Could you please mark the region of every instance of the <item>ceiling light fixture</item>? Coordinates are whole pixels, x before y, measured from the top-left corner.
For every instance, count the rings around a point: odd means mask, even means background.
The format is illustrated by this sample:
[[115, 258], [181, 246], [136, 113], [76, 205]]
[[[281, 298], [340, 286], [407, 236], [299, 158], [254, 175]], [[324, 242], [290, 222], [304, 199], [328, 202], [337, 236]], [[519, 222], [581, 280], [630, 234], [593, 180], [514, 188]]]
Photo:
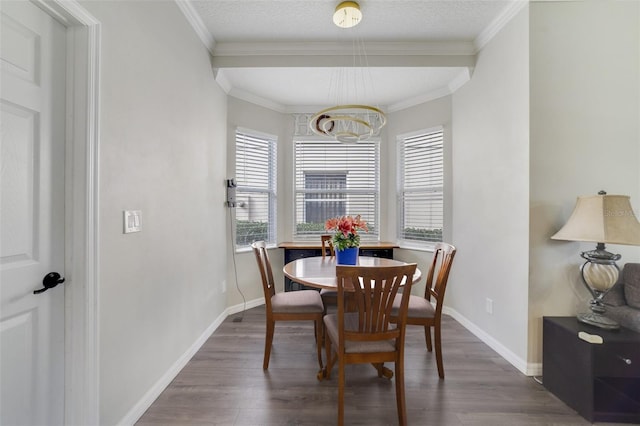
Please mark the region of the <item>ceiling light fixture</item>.
[[362, 13], [360, 10], [358, 3], [351, 1], [344, 1], [337, 6], [334, 13], [333, 17], [333, 21], [336, 26], [343, 28], [350, 28], [355, 26], [361, 21], [362, 17]]
[[[346, 143], [353, 143], [370, 139], [371, 137], [379, 135], [381, 129], [386, 123], [386, 117], [383, 111], [378, 107], [358, 103], [358, 99], [346, 99], [352, 96], [356, 97], [363, 94], [368, 89], [372, 89], [373, 83], [366, 87], [365, 80], [372, 80], [370, 73], [364, 74], [369, 69], [363, 42], [354, 42], [354, 58], [353, 67], [343, 70], [332, 83], [337, 100], [336, 105], [322, 110], [313, 115], [309, 122], [310, 129], [317, 135], [333, 138], [338, 141]], [[352, 28], [361, 21], [362, 15], [358, 3], [351, 1], [345, 1], [338, 5], [333, 16], [333, 21], [339, 28]], [[350, 71], [354, 74], [351, 76], [345, 75]]]

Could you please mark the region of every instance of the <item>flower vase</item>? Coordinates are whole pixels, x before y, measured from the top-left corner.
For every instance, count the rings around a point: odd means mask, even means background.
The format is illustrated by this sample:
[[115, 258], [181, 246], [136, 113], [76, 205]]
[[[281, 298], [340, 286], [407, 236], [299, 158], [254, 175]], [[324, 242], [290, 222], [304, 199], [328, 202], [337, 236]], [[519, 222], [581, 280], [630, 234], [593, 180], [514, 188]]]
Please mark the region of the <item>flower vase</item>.
[[336, 264], [341, 265], [356, 265], [357, 263], [359, 251], [359, 247], [350, 247], [352, 248], [347, 248], [343, 250], [336, 250], [335, 252], [336, 260]]

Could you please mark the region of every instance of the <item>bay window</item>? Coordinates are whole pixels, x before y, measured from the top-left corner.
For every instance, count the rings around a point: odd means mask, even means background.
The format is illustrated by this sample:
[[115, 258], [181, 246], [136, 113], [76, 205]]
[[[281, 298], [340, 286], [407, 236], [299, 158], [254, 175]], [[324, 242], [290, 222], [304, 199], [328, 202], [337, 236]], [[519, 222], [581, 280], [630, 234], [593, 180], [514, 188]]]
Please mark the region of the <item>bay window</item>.
[[379, 141], [373, 140], [349, 144], [328, 140], [298, 140], [294, 141], [295, 219], [294, 240], [314, 240], [324, 233], [324, 222], [331, 217], [347, 215], [361, 215], [369, 227], [369, 232], [361, 235], [362, 240], [377, 240], [379, 235]]

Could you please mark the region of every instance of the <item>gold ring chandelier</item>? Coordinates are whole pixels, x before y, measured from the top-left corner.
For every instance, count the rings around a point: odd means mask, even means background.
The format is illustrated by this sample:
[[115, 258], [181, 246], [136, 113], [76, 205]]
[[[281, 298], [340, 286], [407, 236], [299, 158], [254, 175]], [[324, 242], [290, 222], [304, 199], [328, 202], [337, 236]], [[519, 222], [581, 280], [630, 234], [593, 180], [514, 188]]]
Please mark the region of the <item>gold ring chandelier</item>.
[[310, 126], [313, 132], [321, 136], [326, 136], [333, 137], [335, 140], [346, 143], [352, 143], [369, 139], [379, 134], [380, 130], [386, 123], [386, 117], [383, 111], [376, 107], [365, 105], [349, 104], [347, 105], [338, 105], [321, 110], [312, 116], [310, 122]]
[[[323, 109], [312, 116], [309, 122], [310, 129], [319, 136], [330, 137], [344, 143], [353, 143], [366, 140], [379, 135], [381, 130], [385, 125], [387, 121], [385, 113], [379, 107], [355, 103], [351, 104], [346, 103], [341, 104], [339, 100], [336, 106]], [[363, 19], [358, 3], [351, 1], [344, 1], [337, 6], [332, 21], [341, 28], [350, 28], [355, 26]], [[357, 93], [357, 89], [347, 85], [341, 89], [337, 89], [338, 94], [344, 95], [351, 89]], [[360, 53], [365, 59], [365, 67], [367, 67], [366, 58], [366, 53], [363, 46], [359, 46]], [[356, 50], [354, 46], [354, 60]]]

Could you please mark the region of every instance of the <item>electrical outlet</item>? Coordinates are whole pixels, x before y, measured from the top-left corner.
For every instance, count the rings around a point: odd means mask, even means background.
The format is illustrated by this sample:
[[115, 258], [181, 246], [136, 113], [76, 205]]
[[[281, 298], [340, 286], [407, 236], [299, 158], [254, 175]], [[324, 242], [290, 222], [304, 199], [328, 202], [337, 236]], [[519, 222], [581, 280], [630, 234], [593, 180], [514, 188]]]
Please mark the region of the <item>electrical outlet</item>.
[[485, 308], [487, 313], [489, 314], [493, 314], [493, 300], [489, 298], [486, 298]]
[[226, 293], [227, 289], [227, 285], [226, 280], [223, 280], [222, 283], [221, 288], [222, 286], [222, 293]]

